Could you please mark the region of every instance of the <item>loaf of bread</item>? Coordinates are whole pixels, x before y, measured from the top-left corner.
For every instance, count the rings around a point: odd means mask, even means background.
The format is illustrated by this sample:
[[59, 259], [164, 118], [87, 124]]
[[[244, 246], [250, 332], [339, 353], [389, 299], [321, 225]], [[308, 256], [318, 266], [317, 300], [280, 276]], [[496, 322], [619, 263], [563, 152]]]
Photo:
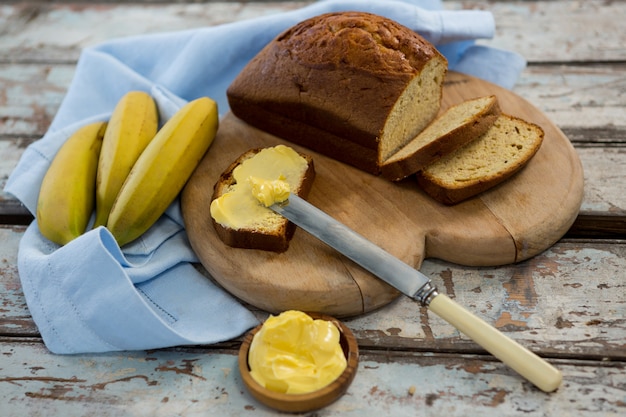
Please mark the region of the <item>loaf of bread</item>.
[[[315, 171], [312, 157], [298, 152], [284, 145], [279, 145], [273, 148], [252, 149], [239, 156], [220, 176], [214, 187], [211, 206], [212, 222], [219, 238], [226, 244], [232, 247], [282, 252], [286, 251], [295, 232], [296, 226], [283, 217], [261, 204], [253, 194], [251, 185], [247, 183], [250, 179], [249, 175], [259, 175], [268, 180], [282, 179], [289, 184], [290, 193], [306, 198], [310, 192], [315, 176]], [[233, 191], [239, 186], [246, 188], [242, 196], [238, 196], [236, 203], [224, 203], [220, 198]], [[292, 159], [301, 158], [297, 165], [293, 164], [288, 166], [277, 161], [273, 151]], [[255, 163], [262, 168], [262, 174], [248, 167], [242, 168], [245, 162], [255, 157]], [[215, 219], [225, 218], [224, 225]], [[222, 212], [221, 216], [216, 215], [217, 210]], [[237, 171], [244, 169], [246, 174]]]
[[260, 129], [371, 173], [378, 175], [385, 160], [409, 142], [435, 118], [440, 109], [443, 83], [447, 70], [447, 61], [432, 44], [411, 30], [387, 18], [363, 12], [341, 12], [321, 15], [304, 21], [283, 32], [254, 57], [228, 88], [227, 95], [232, 112], [239, 118]]
[[475, 140], [444, 157], [417, 173], [417, 180], [422, 189], [432, 197], [445, 204], [455, 204], [474, 196], [493, 187], [509, 178], [525, 166], [538, 150], [542, 143], [545, 132], [537, 125], [509, 115], [501, 114], [487, 132]]
[[419, 171], [464, 145], [478, 138], [490, 128], [501, 113], [496, 97], [492, 95], [468, 100], [449, 108], [429, 125], [403, 148], [387, 159], [382, 167], [382, 175], [391, 180], [399, 180]]

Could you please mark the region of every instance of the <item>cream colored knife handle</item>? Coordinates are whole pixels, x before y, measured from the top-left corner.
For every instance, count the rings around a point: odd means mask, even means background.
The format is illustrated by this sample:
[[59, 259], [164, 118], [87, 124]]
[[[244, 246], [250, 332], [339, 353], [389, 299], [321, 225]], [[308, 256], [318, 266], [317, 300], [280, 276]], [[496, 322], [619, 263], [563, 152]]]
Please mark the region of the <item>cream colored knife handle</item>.
[[562, 376], [560, 371], [541, 358], [468, 311], [444, 294], [438, 294], [429, 301], [428, 308], [486, 349], [486, 350], [516, 371], [543, 391], [551, 392], [557, 389], [561, 383]]

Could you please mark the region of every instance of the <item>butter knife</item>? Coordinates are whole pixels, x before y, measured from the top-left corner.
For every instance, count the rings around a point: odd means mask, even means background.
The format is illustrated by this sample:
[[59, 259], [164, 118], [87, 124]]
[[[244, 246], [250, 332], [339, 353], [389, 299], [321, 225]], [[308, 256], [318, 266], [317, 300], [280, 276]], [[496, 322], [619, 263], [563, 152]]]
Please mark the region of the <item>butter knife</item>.
[[268, 207], [347, 257], [412, 299], [422, 304], [480, 345], [490, 353], [524, 377], [544, 392], [552, 392], [558, 388], [562, 380], [561, 372], [549, 363], [496, 329], [461, 306], [444, 294], [439, 293], [429, 278], [417, 270], [384, 250], [300, 197], [292, 193], [285, 202], [274, 204]]

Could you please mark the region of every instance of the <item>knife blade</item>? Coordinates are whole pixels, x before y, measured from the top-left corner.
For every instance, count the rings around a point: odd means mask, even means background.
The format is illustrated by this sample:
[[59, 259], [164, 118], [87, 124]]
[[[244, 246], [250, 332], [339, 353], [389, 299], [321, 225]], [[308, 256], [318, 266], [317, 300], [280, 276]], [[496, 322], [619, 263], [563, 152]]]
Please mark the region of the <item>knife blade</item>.
[[546, 361], [502, 333], [455, 302], [444, 294], [440, 294], [429, 278], [414, 268], [397, 258], [297, 195], [291, 194], [285, 202], [272, 205], [269, 208], [295, 224], [412, 299], [419, 302], [451, 324], [543, 391], [552, 392], [558, 388], [562, 380], [561, 372]]

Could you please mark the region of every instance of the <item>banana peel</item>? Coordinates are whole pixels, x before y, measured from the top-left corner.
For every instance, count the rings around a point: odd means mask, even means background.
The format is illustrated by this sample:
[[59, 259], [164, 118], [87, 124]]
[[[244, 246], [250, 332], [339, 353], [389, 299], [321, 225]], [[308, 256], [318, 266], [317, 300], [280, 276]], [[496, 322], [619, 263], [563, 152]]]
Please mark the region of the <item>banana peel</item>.
[[104, 138], [97, 172], [96, 193], [96, 215], [93, 227], [106, 225], [110, 211], [125, 180], [139, 157], [156, 134], [158, 127], [158, 114], [156, 104], [153, 99], [148, 93], [141, 91], [130, 91], [119, 100], [111, 116]]
[[144, 150], [132, 168], [117, 196], [109, 215], [106, 226], [115, 238], [120, 247], [138, 238], [154, 224], [180, 192], [212, 143], [216, 135], [219, 122], [217, 103], [208, 97], [202, 97], [186, 104], [160, 129]]
[[108, 122], [96, 122], [80, 128], [67, 139], [55, 156], [43, 179], [39, 194], [36, 212], [36, 216], [39, 229], [43, 236], [60, 245], [65, 245], [85, 232], [94, 209], [95, 203], [95, 188], [98, 162], [105, 132]]

